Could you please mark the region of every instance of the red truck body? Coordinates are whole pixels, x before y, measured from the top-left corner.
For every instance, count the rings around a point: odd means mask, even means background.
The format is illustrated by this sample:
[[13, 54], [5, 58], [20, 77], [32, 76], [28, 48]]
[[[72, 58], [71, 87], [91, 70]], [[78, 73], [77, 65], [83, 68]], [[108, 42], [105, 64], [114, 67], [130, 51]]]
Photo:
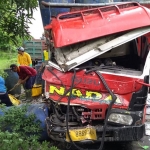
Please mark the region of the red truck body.
[[[42, 76], [45, 81], [45, 95], [50, 101], [50, 116], [46, 119], [48, 133], [52, 139], [63, 142], [88, 142], [86, 143], [101, 141], [103, 132], [106, 127], [105, 140], [106, 141], [132, 141], [141, 139], [144, 135], [145, 129], [144, 120], [145, 122], [145, 115], [146, 101], [148, 93], [149, 75], [150, 64], [149, 41], [148, 37], [150, 30], [150, 10], [136, 3], [124, 3], [113, 6], [108, 6], [61, 14], [52, 20], [51, 24], [45, 27], [50, 44], [53, 56], [46, 68]], [[67, 62], [71, 60], [72, 69], [63, 70], [63, 66], [70, 63]], [[111, 103], [115, 100], [114, 104], [110, 107]], [[96, 55], [92, 55], [97, 51]], [[104, 123], [107, 122], [107, 127]]]
[[[81, 105], [92, 110], [99, 109], [100, 107], [103, 111], [99, 112], [99, 116], [101, 113], [102, 117], [96, 119], [104, 119], [106, 114], [106, 109], [111, 100], [110, 95], [100, 80], [96, 73], [93, 72], [89, 74], [86, 74], [84, 70], [83, 70], [76, 73], [75, 84], [74, 82], [75, 86], [73, 89], [72, 95], [74, 96], [73, 100], [70, 102], [73, 106], [74, 104], [78, 105]], [[135, 92], [139, 91], [141, 89], [142, 85], [135, 81], [139, 81], [143, 82], [143, 80], [135, 79], [137, 78], [124, 77], [113, 75], [103, 74], [103, 76], [108, 84], [108, 85], [113, 91], [117, 96], [118, 100], [117, 98], [115, 105], [112, 107], [116, 108], [127, 109], [129, 106], [130, 100], [132, 97], [132, 93]], [[65, 73], [59, 71], [55, 69], [51, 70], [53, 71], [62, 82], [62, 84], [49, 70], [45, 70], [45, 72], [43, 76], [44, 80], [47, 82], [46, 87], [46, 91], [49, 91], [50, 95], [49, 94], [50, 98], [51, 99], [57, 102], [62, 95], [69, 89], [72, 82], [72, 80], [73, 72], [69, 72]], [[64, 97], [58, 102], [66, 103], [67, 105], [68, 101], [68, 98], [69, 94]]]
[[[80, 42], [95, 38], [120, 32], [124, 32], [124, 31], [141, 27], [150, 25], [150, 11], [148, 8], [144, 7], [139, 4], [135, 2], [136, 3], [128, 3], [111, 6], [102, 7], [91, 9], [84, 10], [61, 14], [58, 15], [56, 19], [54, 18], [51, 23], [50, 25], [45, 26], [45, 29], [52, 29], [53, 38], [55, 47], [61, 47], [79, 42]], [[140, 17], [140, 22], [139, 20]]]

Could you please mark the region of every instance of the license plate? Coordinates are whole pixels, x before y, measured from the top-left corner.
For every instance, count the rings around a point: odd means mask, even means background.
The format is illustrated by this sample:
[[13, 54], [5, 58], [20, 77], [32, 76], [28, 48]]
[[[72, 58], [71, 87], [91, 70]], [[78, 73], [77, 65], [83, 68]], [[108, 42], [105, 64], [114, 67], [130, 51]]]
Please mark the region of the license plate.
[[[96, 130], [93, 128], [86, 128], [84, 129], [75, 129], [69, 130], [70, 136], [72, 140], [72, 141], [76, 141], [89, 140], [96, 140], [97, 138], [96, 134]], [[70, 141], [67, 132], [66, 134], [66, 141], [70, 142], [68, 141]]]

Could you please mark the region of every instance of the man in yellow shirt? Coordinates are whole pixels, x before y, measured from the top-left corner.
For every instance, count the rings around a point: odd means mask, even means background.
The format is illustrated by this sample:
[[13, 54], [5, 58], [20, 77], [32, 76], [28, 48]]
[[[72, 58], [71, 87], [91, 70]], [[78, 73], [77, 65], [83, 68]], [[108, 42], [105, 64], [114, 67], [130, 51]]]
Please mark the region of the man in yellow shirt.
[[39, 69], [40, 73], [44, 67], [48, 64], [49, 56], [48, 50], [44, 50], [43, 52], [42, 63], [41, 67]]
[[16, 50], [18, 50], [18, 57], [17, 62], [18, 66], [23, 65], [32, 67], [32, 63], [31, 56], [26, 52], [25, 52], [23, 47], [20, 47]]

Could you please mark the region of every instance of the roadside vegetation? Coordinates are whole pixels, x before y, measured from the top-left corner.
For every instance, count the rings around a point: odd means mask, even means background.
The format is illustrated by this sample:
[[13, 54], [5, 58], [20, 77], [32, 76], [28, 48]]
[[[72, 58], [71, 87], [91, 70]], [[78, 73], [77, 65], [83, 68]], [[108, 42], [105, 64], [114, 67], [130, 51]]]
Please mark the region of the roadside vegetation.
[[38, 5], [38, 1], [36, 0], [4, 0], [6, 1], [2, 0], [0, 2], [0, 75], [3, 76], [4, 76], [4, 71], [2, 70], [9, 68], [9, 65], [12, 63], [16, 63], [17, 56], [16, 47], [18, 47], [22, 45], [23, 41], [28, 39], [29, 40], [32, 38], [28, 30], [29, 26], [27, 25], [31, 24], [31, 22], [33, 18], [33, 10], [35, 10]]
[[8, 69], [10, 65], [10, 64], [18, 62], [17, 61], [17, 51], [15, 52], [11, 52], [13, 53], [7, 52], [1, 52], [0, 59], [0, 68], [1, 70], [6, 69]]
[[[15, 63], [16, 63], [17, 57], [17, 53], [16, 48], [22, 45], [23, 41], [25, 40], [29, 40], [32, 38], [28, 30], [29, 26], [28, 26], [33, 18], [33, 11], [38, 5], [38, 1], [36, 0], [0, 0], [0, 76], [6, 77], [7, 75], [4, 71], [4, 69], [8, 69], [10, 64]], [[26, 113], [26, 107], [13, 106], [8, 109], [2, 105], [0, 105], [0, 149], [3, 150], [54, 150], [58, 150], [55, 146], [51, 146], [49, 141], [45, 141], [41, 142], [39, 140], [39, 134], [41, 130], [40, 126], [38, 121], [35, 121], [35, 116], [31, 113], [27, 118]]]
[[55, 146], [51, 146], [50, 148], [50, 143], [49, 141], [45, 141], [41, 142], [39, 140], [42, 130], [40, 126], [40, 121], [36, 119], [34, 114], [26, 115], [27, 113], [27, 109], [28, 105], [19, 107], [21, 106], [15, 106], [7, 108], [3, 105], [0, 105], [0, 140], [1, 150], [6, 150], [10, 149], [11, 150], [58, 150]]
[[27, 25], [31, 24], [31, 22], [33, 18], [33, 11], [38, 5], [38, 1], [36, 0], [4, 0], [6, 1], [2, 0], [0, 2], [0, 75], [2, 75], [3, 69], [7, 69], [10, 64], [15, 62], [16, 63], [17, 54], [15, 48], [21, 46], [24, 40], [30, 39], [32, 38], [28, 30], [29, 26]]
[[4, 71], [5, 69], [9, 69], [10, 64], [15, 63], [16, 65], [17, 59], [17, 51], [16, 50], [10, 51], [6, 50], [8, 51], [2, 51], [1, 49], [0, 54], [0, 76], [4, 77], [3, 78], [7, 77], [7, 75]]
[[4, 0], [6, 1], [1, 0], [0, 3], [0, 42], [0, 49], [6, 50], [7, 47], [8, 49], [10, 45], [9, 44], [13, 43], [16, 45], [20, 44], [17, 42], [21, 39], [22, 40], [26, 38], [30, 38], [30, 34], [28, 31], [29, 26], [28, 26], [33, 18], [33, 11], [38, 5], [38, 1], [36, 0]]

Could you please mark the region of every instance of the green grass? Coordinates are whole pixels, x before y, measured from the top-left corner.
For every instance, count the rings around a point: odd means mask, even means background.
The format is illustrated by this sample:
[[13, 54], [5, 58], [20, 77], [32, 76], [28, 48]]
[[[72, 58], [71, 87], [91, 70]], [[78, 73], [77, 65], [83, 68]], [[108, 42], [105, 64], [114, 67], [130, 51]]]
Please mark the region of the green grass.
[[10, 65], [10, 64], [15, 63], [16, 65], [17, 61], [17, 53], [11, 53], [7, 52], [9, 53], [1, 52], [0, 53], [0, 70], [8, 69]]

